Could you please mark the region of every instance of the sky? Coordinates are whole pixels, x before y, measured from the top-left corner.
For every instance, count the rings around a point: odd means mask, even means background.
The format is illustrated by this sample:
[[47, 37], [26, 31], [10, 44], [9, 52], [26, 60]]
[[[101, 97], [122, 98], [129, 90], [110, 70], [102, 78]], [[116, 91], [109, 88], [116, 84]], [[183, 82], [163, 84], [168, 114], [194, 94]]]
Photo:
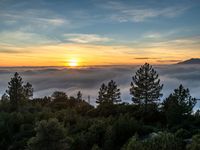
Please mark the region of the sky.
[[107, 65], [121, 65], [140, 64], [147, 62], [154, 64], [170, 64], [191, 58], [200, 58], [200, 0], [0, 0], [0, 66], [84, 66]]

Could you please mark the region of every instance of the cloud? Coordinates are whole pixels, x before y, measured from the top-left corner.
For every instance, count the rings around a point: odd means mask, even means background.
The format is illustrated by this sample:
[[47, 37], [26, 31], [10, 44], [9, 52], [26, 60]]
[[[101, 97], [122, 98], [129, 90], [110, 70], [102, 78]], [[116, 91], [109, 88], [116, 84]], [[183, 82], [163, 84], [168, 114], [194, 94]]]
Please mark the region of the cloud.
[[[36, 97], [40, 96], [51, 95], [53, 91], [58, 90], [66, 91], [68, 95], [74, 95], [77, 91], [82, 90], [85, 100], [89, 94], [91, 97], [92, 104], [94, 104], [101, 84], [106, 83], [112, 79], [117, 83], [121, 90], [122, 95], [122, 99], [127, 102], [131, 102], [131, 97], [129, 93], [131, 78], [135, 73], [139, 66], [115, 66], [105, 67], [101, 67], [89, 67], [85, 68], [71, 69], [59, 67], [26, 67], [0, 68], [0, 78], [2, 79], [0, 82], [0, 94], [4, 93], [7, 86], [7, 83], [16, 71], [20, 73], [24, 80], [32, 83], [35, 91], [34, 96]], [[164, 85], [163, 91], [164, 95], [163, 99], [168, 96], [171, 92], [181, 84], [190, 89], [192, 96], [200, 98], [199, 92], [200, 88], [200, 80], [199, 76], [200, 72], [200, 69], [198, 65], [186, 66], [188, 65], [167, 65], [161, 66], [157, 65], [159, 66], [154, 66], [160, 76], [161, 81]]]
[[176, 60], [157, 60], [157, 62], [162, 63], [176, 63], [182, 61], [180, 60], [174, 59]]
[[123, 3], [115, 1], [110, 1], [105, 4], [100, 6], [103, 8], [111, 11], [110, 16], [111, 19], [119, 22], [142, 22], [152, 18], [160, 17], [171, 18], [175, 17], [181, 14], [187, 10], [189, 9], [189, 7], [183, 6], [169, 6], [162, 8], [156, 8], [139, 5], [134, 5], [132, 6], [126, 5]]
[[28, 51], [21, 51], [17, 50], [5, 49], [1, 49], [0, 47], [0, 53], [14, 54], [23, 53]]
[[5, 48], [5, 45], [19, 45], [17, 46], [24, 45], [30, 45], [37, 44], [35, 45], [51, 44], [49, 43], [53, 44], [58, 43], [60, 42], [56, 39], [54, 39], [47, 37], [47, 36], [36, 33], [27, 32], [21, 31], [2, 31], [4, 32], [0, 32], [0, 46], [4, 45]]
[[137, 58], [133, 58], [136, 59], [142, 60], [145, 59], [160, 59], [158, 58], [145, 57], [135, 57]]
[[74, 34], [70, 33], [72, 34], [64, 34], [64, 36], [68, 41], [78, 43], [88, 43], [103, 42], [107, 42], [111, 41], [111, 39], [106, 37], [103, 37], [99, 35], [95, 34]]
[[46, 25], [53, 26], [59, 26], [65, 24], [69, 24], [70, 22], [70, 21], [57, 15], [56, 14], [56, 13], [49, 10], [43, 9], [25, 9], [27, 10], [18, 11], [20, 10], [6, 11], [1, 12], [0, 17], [4, 19], [2, 20], [8, 21], [12, 20], [13, 21], [9, 23], [12, 24], [14, 24], [22, 22], [24, 23], [35, 24], [35, 25], [38, 24], [40, 26], [48, 26]]

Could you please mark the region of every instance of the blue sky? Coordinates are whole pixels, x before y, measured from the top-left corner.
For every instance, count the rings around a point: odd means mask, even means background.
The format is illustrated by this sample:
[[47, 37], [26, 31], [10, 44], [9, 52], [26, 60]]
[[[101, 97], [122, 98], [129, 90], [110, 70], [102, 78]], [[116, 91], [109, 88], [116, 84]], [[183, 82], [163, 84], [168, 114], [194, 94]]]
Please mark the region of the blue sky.
[[[13, 64], [22, 65], [25, 63], [29, 64], [27, 58], [31, 57], [33, 62], [34, 57], [38, 57], [39, 52], [41, 57], [46, 53], [41, 46], [49, 46], [49, 45], [61, 47], [79, 49], [72, 54], [72, 52], [58, 51], [64, 55], [80, 55], [89, 60], [89, 56], [85, 55], [85, 51], [91, 51], [81, 48], [86, 46], [96, 50], [99, 46], [103, 46], [110, 54], [119, 53], [125, 57], [153, 59], [159, 57], [161, 61], [168, 63], [178, 61], [192, 57], [200, 57], [200, 0], [139, 0], [135, 1], [127, 0], [43, 0], [0, 0], [0, 55], [8, 57], [0, 65], [4, 65], [17, 54], [21, 53], [25, 57], [17, 56], [15, 58], [24, 59], [24, 62], [13, 62]], [[56, 61], [51, 63], [60, 64], [51, 56], [59, 52], [53, 48], [48, 51], [53, 51], [49, 56]], [[106, 61], [99, 57], [99, 64], [105, 64]], [[105, 55], [94, 51], [94, 56]], [[118, 49], [119, 46], [124, 48], [116, 52], [112, 49]], [[165, 56], [162, 56], [162, 50], [166, 53]], [[112, 64], [112, 59], [107, 62]], [[87, 65], [93, 62], [85, 62]], [[46, 64], [44, 61], [39, 64]], [[157, 62], [152, 60], [153, 64]], [[63, 62], [65, 58], [61, 58]], [[66, 44], [71, 44], [70, 46]]]

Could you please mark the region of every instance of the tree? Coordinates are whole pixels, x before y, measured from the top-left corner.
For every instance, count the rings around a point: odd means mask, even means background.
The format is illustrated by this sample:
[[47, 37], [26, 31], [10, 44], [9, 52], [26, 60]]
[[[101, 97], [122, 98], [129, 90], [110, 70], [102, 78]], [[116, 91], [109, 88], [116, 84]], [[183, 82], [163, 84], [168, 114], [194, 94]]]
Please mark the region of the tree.
[[144, 64], [144, 65], [139, 68], [139, 70], [137, 70], [136, 74], [133, 78], [132, 76], [133, 82], [132, 81], [131, 84], [130, 93], [133, 97], [132, 96], [132, 101], [136, 104], [140, 105], [144, 104], [145, 108], [145, 113], [147, 110], [147, 105], [155, 102], [160, 100], [159, 98], [163, 95], [159, 92], [161, 92], [163, 85], [160, 84], [160, 79], [158, 79], [158, 75], [156, 71], [147, 63]]
[[50, 104], [50, 105], [52, 108], [60, 110], [60, 109], [64, 109], [68, 107], [67, 104], [68, 96], [66, 95], [67, 94], [61, 91], [55, 91], [52, 95], [51, 97], [52, 101]]
[[199, 150], [200, 148], [200, 134], [196, 134], [198, 135], [194, 135], [192, 138], [192, 143], [187, 146], [187, 150]]
[[53, 101], [58, 102], [62, 102], [67, 100], [68, 98], [68, 97], [65, 92], [60, 91], [56, 91], [51, 95], [53, 96], [51, 96]]
[[5, 93], [4, 93], [1, 98], [0, 103], [0, 111], [8, 111], [10, 109], [10, 105], [9, 96]]
[[28, 149], [31, 150], [62, 150], [60, 149], [65, 150], [71, 149], [69, 145], [71, 141], [69, 137], [66, 136], [66, 131], [64, 127], [59, 123], [57, 119], [49, 119], [48, 121], [44, 120], [41, 121], [37, 123], [35, 130], [36, 132], [36, 136], [31, 138], [28, 142]]
[[1, 98], [1, 102], [8, 102], [9, 100], [9, 96], [5, 93], [4, 93]]
[[96, 103], [101, 104], [107, 101], [107, 86], [103, 83], [100, 88], [99, 92], [97, 93], [99, 93]]
[[145, 150], [143, 145], [142, 142], [139, 141], [137, 137], [138, 136], [134, 136], [131, 138], [130, 139], [127, 144], [123, 147], [123, 150]]
[[108, 84], [107, 89], [107, 95], [108, 101], [112, 103], [116, 103], [121, 102], [120, 93], [120, 88], [119, 90], [116, 84], [112, 79]]
[[24, 88], [24, 94], [27, 100], [28, 99], [33, 97], [33, 89], [32, 85], [28, 82], [23, 86]]
[[175, 88], [174, 93], [170, 94], [168, 98], [166, 98], [163, 102], [163, 109], [166, 115], [168, 122], [169, 123], [171, 124], [180, 123], [181, 119], [183, 119], [183, 117], [191, 114], [194, 106], [195, 106], [196, 102], [196, 99], [191, 97], [189, 90], [190, 89], [186, 89], [181, 85], [176, 89]]
[[146, 148], [146, 150], [182, 150], [183, 148], [182, 142], [173, 134], [171, 133], [164, 132], [162, 133], [157, 133], [159, 134], [155, 136], [145, 142], [144, 144]]
[[13, 79], [12, 77], [10, 82], [8, 82], [8, 90], [6, 90], [7, 95], [8, 94], [10, 101], [13, 106], [17, 108], [20, 102], [21, 102], [25, 99], [24, 92], [23, 82], [22, 79], [17, 72], [15, 73]]
[[79, 91], [78, 90], [77, 96], [77, 100], [80, 101], [82, 100], [82, 93]]
[[120, 88], [119, 90], [116, 84], [112, 79], [110, 82], [109, 81], [107, 86], [103, 83], [100, 88], [98, 97], [96, 103], [101, 104], [112, 104], [116, 103], [121, 102], [120, 93]]
[[165, 132], [163, 133], [159, 133], [153, 137], [147, 139], [142, 141], [142, 140], [137, 139], [135, 136], [131, 138], [127, 144], [126, 146], [125, 144], [124, 150], [182, 150], [183, 148], [182, 142], [172, 134], [170, 133]]

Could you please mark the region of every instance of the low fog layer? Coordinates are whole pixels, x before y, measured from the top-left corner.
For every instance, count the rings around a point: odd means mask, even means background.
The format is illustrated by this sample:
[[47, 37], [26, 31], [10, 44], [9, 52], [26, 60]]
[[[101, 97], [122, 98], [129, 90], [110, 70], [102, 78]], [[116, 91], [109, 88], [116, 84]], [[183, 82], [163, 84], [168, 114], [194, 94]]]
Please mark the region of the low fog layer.
[[[87, 100], [88, 95], [90, 95], [92, 104], [95, 104], [95, 100], [98, 94], [99, 87], [103, 82], [105, 83], [112, 79], [117, 82], [118, 85], [121, 90], [122, 100], [126, 102], [131, 102], [131, 97], [129, 93], [130, 85], [132, 78], [139, 66], [110, 66], [108, 67], [98, 67], [82, 68], [74, 69], [55, 67], [29, 67], [21, 68], [23, 67], [15, 68], [0, 68], [0, 96], [4, 93], [8, 86], [8, 82], [15, 72], [19, 72], [25, 82], [29, 82], [33, 85], [34, 89], [34, 97], [41, 97], [51, 95], [53, 91], [59, 90], [64, 91], [69, 95], [75, 95], [79, 90], [83, 92], [83, 97]], [[200, 66], [196, 65], [165, 65], [163, 66], [154, 66], [154, 67], [160, 75], [161, 83], [165, 84], [162, 91], [164, 95], [162, 99], [169, 95], [169, 93], [173, 92], [174, 88], [176, 88], [181, 84], [190, 89], [191, 94], [193, 97], [200, 98]], [[199, 107], [198, 105], [195, 107]]]

